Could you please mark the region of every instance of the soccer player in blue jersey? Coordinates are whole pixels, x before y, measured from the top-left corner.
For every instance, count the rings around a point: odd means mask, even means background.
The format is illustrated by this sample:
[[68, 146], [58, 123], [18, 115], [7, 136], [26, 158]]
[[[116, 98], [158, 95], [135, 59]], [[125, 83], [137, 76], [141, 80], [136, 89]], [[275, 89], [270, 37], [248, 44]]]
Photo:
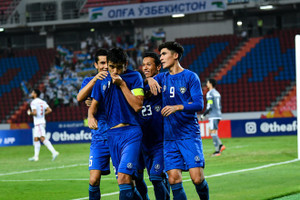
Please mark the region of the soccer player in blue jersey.
[[161, 73], [154, 77], [157, 82], [156, 84], [152, 79], [148, 79], [148, 83], [153, 94], [157, 94], [160, 90], [162, 85], [162, 91], [163, 107], [161, 112], [164, 117], [164, 148], [165, 170], [167, 171], [174, 198], [175, 199], [182, 200], [187, 199], [185, 192], [182, 185], [182, 170], [188, 170], [197, 192], [201, 200], [209, 199], [209, 190], [208, 185], [205, 179], [203, 170], [205, 165], [202, 142], [200, 135], [200, 129], [197, 117], [197, 111], [201, 111], [203, 108], [203, 96], [199, 77], [195, 73], [183, 68], [180, 64], [179, 61], [184, 51], [182, 46], [176, 42], [167, 42], [159, 45], [160, 58], [163, 68], [168, 70], [169, 72]]
[[[101, 197], [100, 187], [100, 183], [101, 175], [106, 175], [110, 173], [110, 157], [106, 131], [108, 130], [108, 126], [106, 121], [106, 117], [104, 111], [104, 106], [102, 105], [98, 107], [97, 112], [95, 116], [98, 122], [98, 129], [96, 130], [91, 129], [92, 139], [90, 148], [89, 165], [90, 174], [89, 187], [89, 200], [99, 200]], [[81, 101], [85, 100], [87, 105], [90, 106], [91, 102], [90, 98], [93, 87], [98, 79], [101, 80], [105, 78], [108, 74], [107, 59], [107, 51], [104, 49], [99, 49], [95, 55], [95, 60], [94, 65], [98, 72], [96, 76], [92, 77], [88, 77], [84, 79], [80, 90], [77, 96], [77, 100]]]
[[[170, 199], [170, 195], [168, 189], [169, 187], [164, 184], [169, 182], [167, 182], [164, 170], [163, 145], [163, 118], [161, 114], [162, 103], [162, 99], [161, 94], [154, 96], [149, 90], [145, 92], [145, 97], [142, 109], [140, 113], [139, 112], [141, 127], [143, 132], [142, 147], [142, 151], [144, 159], [145, 164], [149, 175], [149, 178], [152, 183], [154, 187], [155, 196], [157, 200], [163, 200]], [[146, 78], [152, 77], [156, 76], [159, 72], [161, 68], [161, 64], [159, 58], [157, 54], [152, 52], [148, 52], [143, 55], [143, 59], [142, 70]]]
[[98, 128], [98, 123], [94, 116], [100, 103], [104, 104], [107, 121], [110, 128], [107, 132], [109, 148], [113, 164], [120, 190], [119, 199], [142, 199], [142, 198], [133, 185], [132, 177], [137, 175], [138, 158], [140, 153], [140, 149], [142, 137], [142, 132], [138, 122], [138, 113], [142, 108], [144, 95], [143, 88], [143, 80], [139, 72], [133, 71], [127, 69], [127, 64], [128, 62], [126, 53], [121, 48], [114, 48], [109, 51], [107, 56], [109, 75], [104, 80], [96, 82], [92, 92], [92, 103], [89, 109], [88, 122], [90, 128], [94, 129]]

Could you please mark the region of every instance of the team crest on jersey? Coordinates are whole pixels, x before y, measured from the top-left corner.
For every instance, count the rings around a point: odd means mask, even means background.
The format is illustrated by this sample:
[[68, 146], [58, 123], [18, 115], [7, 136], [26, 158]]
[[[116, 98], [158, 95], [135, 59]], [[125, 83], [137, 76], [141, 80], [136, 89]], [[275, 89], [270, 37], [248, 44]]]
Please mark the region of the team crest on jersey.
[[180, 91], [183, 95], [186, 91], [186, 88], [184, 87], [180, 87]]
[[156, 105], [154, 108], [156, 112], [159, 112], [161, 108], [161, 106], [160, 105]]
[[157, 164], [154, 166], [155, 170], [159, 170], [160, 168], [160, 164]]
[[163, 88], [163, 92], [167, 91], [166, 90], [166, 85], [164, 85]]
[[132, 163], [128, 163], [127, 166], [128, 169], [132, 169], [133, 168], [133, 164]]
[[105, 85], [103, 85], [103, 91], [105, 91], [107, 86]]
[[198, 155], [194, 157], [194, 159], [197, 163], [198, 162], [200, 161], [200, 157]]

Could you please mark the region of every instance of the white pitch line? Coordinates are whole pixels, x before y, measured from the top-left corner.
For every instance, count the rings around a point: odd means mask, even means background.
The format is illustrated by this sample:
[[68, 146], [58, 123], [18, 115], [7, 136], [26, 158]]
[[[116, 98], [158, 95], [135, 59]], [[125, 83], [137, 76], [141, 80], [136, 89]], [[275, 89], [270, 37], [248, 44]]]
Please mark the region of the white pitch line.
[[[286, 164], [292, 163], [295, 162], [300, 161], [299, 159], [293, 159], [295, 160], [286, 161], [277, 163], [273, 163], [257, 167], [251, 168], [240, 170], [228, 172], [222, 173], [206, 176], [204, 177], [206, 178], [210, 178], [222, 176], [231, 174], [235, 174], [248, 171], [252, 171], [261, 169], [270, 167], [275, 166]], [[118, 192], [115, 192], [111, 193], [101, 194], [101, 196], [110, 196], [115, 195], [120, 193]], [[84, 198], [72, 199], [75, 200], [82, 200], [89, 199], [89, 197], [82, 197]], [[188, 180], [183, 180], [183, 182], [191, 181], [191, 179], [186, 179]], [[152, 187], [154, 186], [148, 186], [148, 188]]]
[[46, 171], [56, 169], [68, 168], [82, 166], [87, 165], [89, 164], [75, 164], [71, 165], [68, 165], [64, 166], [54, 167], [39, 169], [35, 169], [22, 171], [14, 172], [4, 173], [0, 174], [0, 176], [4, 176], [11, 175], [19, 174], [28, 173], [40, 171]]

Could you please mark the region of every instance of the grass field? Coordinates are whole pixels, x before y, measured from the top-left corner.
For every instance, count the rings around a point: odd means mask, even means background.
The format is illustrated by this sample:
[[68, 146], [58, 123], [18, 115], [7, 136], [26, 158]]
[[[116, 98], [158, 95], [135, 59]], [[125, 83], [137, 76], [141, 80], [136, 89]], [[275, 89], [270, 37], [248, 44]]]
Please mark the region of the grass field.
[[[238, 200], [281, 199], [300, 199], [300, 161], [295, 160], [297, 157], [297, 140], [296, 136], [282, 136], [278, 137], [239, 138], [222, 139], [227, 148], [220, 157], [211, 157], [210, 155], [214, 150], [212, 141], [207, 139], [203, 141], [206, 162], [205, 175], [210, 188], [210, 196], [212, 200], [225, 200], [234, 199]], [[77, 144], [55, 145], [55, 148], [60, 152], [60, 156], [53, 163], [51, 160], [51, 154], [43, 145], [40, 154], [40, 160], [37, 162], [30, 162], [26, 160], [33, 155], [33, 146], [0, 147], [0, 199], [3, 200], [11, 199], [15, 200], [19, 199], [26, 200], [44, 199], [48, 200], [73, 199], [88, 199], [88, 181], [89, 175], [88, 166], [89, 144]], [[118, 199], [118, 186], [113, 174], [102, 177], [101, 184], [102, 200], [113, 200]], [[198, 199], [193, 185], [189, 178], [189, 173], [183, 173], [184, 187], [189, 200]], [[154, 200], [153, 189], [146, 174], [146, 182], [149, 187], [149, 198]]]

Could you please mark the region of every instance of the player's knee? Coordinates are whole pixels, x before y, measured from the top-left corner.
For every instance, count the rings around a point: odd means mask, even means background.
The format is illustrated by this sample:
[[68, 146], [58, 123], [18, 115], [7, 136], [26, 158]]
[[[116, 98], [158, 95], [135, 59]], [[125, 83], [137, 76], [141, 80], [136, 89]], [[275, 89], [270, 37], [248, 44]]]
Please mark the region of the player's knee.
[[119, 186], [121, 184], [131, 184], [132, 182], [131, 176], [127, 174], [122, 173], [118, 173], [118, 182]]
[[199, 176], [197, 177], [193, 177], [192, 180], [194, 184], [198, 185], [202, 183], [204, 179], [204, 177], [203, 176]]
[[45, 137], [41, 136], [43, 137], [40, 137], [40, 141], [43, 142], [45, 141]]
[[170, 174], [168, 180], [171, 185], [179, 183], [183, 182], [182, 181], [182, 180], [180, 176], [173, 176], [171, 175], [170, 177]]
[[100, 179], [98, 179], [98, 178], [94, 176], [90, 176], [89, 184], [93, 186], [97, 186], [100, 185]]

